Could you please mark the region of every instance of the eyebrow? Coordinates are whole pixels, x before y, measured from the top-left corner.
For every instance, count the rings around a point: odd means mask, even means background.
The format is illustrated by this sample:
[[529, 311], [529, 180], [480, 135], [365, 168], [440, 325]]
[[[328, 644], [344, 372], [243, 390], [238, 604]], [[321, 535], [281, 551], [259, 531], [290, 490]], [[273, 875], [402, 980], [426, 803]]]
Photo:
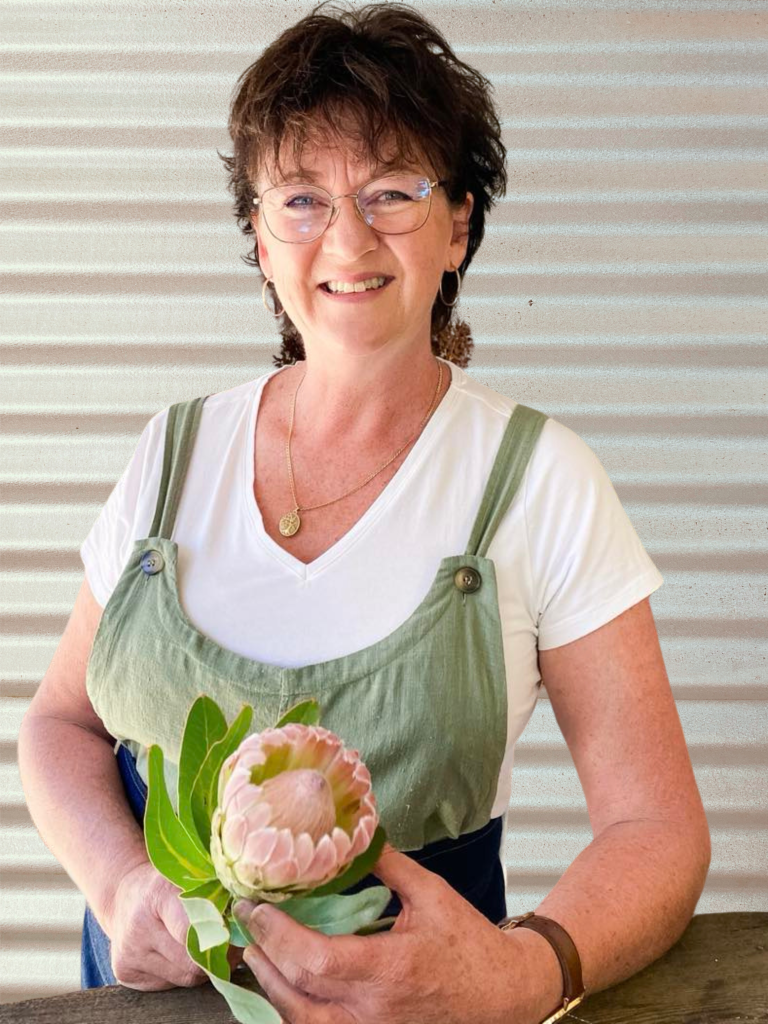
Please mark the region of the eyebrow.
[[[306, 168], [299, 168], [281, 179], [283, 182], [300, 181], [308, 181], [316, 184], [319, 183], [319, 177], [312, 169]], [[399, 170], [412, 170], [402, 158], [397, 158], [395, 160], [379, 165], [368, 180], [373, 180], [386, 171]]]

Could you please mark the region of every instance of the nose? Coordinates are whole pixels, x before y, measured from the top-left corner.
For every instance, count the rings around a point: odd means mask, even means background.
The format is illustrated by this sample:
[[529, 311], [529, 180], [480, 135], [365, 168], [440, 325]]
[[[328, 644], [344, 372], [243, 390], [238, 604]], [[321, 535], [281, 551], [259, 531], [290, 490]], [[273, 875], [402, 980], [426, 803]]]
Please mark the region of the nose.
[[[352, 266], [358, 264], [364, 255], [379, 245], [379, 237], [373, 228], [363, 218], [353, 198], [345, 195], [334, 200], [334, 208], [328, 226], [321, 236], [324, 251], [338, 260], [340, 264]], [[346, 207], [342, 216], [341, 201]], [[331, 230], [334, 224], [336, 229]]]
[[331, 216], [328, 227], [333, 226], [338, 219], [342, 208], [342, 200], [351, 199], [350, 204], [352, 215], [360, 222], [368, 226], [358, 207], [356, 199], [355, 192], [336, 197], [333, 203], [333, 207]]

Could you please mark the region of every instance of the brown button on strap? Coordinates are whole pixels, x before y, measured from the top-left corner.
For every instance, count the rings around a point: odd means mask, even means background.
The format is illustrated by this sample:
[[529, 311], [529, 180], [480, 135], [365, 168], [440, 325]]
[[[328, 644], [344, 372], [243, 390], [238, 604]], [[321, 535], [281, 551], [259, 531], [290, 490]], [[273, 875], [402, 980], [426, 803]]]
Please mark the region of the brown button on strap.
[[142, 554], [140, 561], [140, 565], [145, 574], [149, 575], [153, 575], [163, 570], [164, 566], [164, 559], [161, 553], [155, 549], [150, 549]]
[[478, 590], [482, 584], [482, 579], [478, 571], [472, 567], [468, 566], [463, 566], [454, 574], [454, 582], [456, 587], [463, 593], [472, 593]]

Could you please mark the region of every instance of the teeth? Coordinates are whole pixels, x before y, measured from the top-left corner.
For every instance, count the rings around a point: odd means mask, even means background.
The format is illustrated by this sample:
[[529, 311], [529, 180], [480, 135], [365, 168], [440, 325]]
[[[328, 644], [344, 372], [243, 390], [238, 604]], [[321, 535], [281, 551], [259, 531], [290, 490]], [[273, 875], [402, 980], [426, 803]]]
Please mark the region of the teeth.
[[361, 292], [370, 288], [382, 287], [386, 280], [386, 277], [378, 277], [355, 283], [354, 285], [340, 282], [327, 282], [326, 285], [331, 292]]

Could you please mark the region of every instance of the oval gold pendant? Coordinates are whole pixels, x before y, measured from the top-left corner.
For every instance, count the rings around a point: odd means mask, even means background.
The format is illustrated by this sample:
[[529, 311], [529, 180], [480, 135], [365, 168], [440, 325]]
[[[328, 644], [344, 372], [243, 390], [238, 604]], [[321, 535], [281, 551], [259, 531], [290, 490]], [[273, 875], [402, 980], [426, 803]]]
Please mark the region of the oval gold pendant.
[[291, 536], [298, 532], [301, 524], [300, 518], [297, 511], [292, 511], [282, 516], [279, 522], [279, 530], [283, 536]]

